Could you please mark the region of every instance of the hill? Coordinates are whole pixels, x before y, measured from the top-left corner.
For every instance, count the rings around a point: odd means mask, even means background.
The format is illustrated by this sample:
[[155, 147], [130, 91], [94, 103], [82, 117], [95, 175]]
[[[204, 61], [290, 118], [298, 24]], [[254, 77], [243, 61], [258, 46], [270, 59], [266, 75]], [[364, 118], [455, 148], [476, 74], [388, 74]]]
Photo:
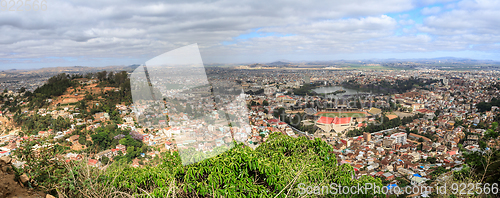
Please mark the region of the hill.
[[[359, 179], [353, 179], [354, 168], [347, 164], [339, 165], [330, 145], [318, 139], [310, 140], [304, 137], [295, 139], [277, 132], [270, 136], [269, 140], [254, 150], [239, 143], [227, 152], [194, 164], [182, 166], [181, 160], [177, 152], [167, 153], [162, 153], [160, 162], [156, 165], [134, 168], [123, 163], [114, 163], [103, 170], [96, 169], [81, 162], [71, 162], [64, 165], [57, 161], [50, 161], [50, 157], [39, 157], [41, 167], [32, 168], [27, 170], [34, 175], [43, 175], [43, 171], [50, 171], [50, 176], [43, 181], [38, 181], [41, 188], [57, 186], [57, 190], [69, 197], [83, 197], [93, 191], [93, 197], [109, 197], [109, 193], [122, 196], [181, 197], [291, 197], [305, 196], [316, 197], [321, 194], [333, 193], [332, 183], [344, 186], [364, 186], [367, 182], [381, 187], [381, 180], [368, 176], [363, 176]], [[328, 187], [328, 191], [314, 192], [305, 190], [307, 186]], [[374, 197], [373, 191], [368, 191], [367, 195], [358, 195], [358, 197]], [[19, 155], [25, 153], [29, 147], [24, 150], [16, 151]], [[49, 155], [52, 151], [48, 151], [41, 156]], [[48, 191], [55, 194], [55, 189]], [[68, 176], [64, 176], [68, 173], [73, 173]]]

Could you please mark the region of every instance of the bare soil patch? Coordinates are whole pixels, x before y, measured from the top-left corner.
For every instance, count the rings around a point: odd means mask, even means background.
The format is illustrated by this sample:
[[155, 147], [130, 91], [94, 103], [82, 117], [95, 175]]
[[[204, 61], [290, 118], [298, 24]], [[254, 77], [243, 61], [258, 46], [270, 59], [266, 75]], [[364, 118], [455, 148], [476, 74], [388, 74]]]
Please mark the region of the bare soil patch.
[[21, 182], [22, 178], [20, 181], [15, 181], [15, 174], [11, 166], [11, 159], [8, 157], [2, 157], [0, 160], [0, 197], [11, 198], [17, 197], [28, 198], [45, 198], [46, 194], [42, 192], [36, 190], [32, 188], [25, 187]]

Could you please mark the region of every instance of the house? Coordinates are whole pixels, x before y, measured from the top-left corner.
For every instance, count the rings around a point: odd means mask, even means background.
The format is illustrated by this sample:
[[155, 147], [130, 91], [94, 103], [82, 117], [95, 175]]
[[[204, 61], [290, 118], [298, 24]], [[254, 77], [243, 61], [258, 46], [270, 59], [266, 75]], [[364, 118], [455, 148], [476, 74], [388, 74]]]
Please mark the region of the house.
[[120, 144], [116, 146], [116, 150], [117, 149], [120, 151], [122, 151], [122, 153], [126, 153], [126, 146]]
[[82, 155], [73, 153], [67, 153], [65, 157], [69, 159], [70, 160], [80, 160], [82, 159]]
[[89, 159], [88, 161], [88, 165], [91, 166], [97, 167], [100, 166], [100, 162], [98, 160], [94, 159]]
[[0, 157], [8, 156], [10, 153], [9, 151], [0, 151]]
[[382, 178], [383, 176], [386, 180], [390, 180], [394, 179], [394, 175], [391, 173], [387, 172], [383, 174], [382, 173]]
[[80, 135], [74, 135], [72, 136], [67, 139], [66, 140], [70, 142], [75, 143], [77, 140], [78, 142], [79, 136]]
[[94, 114], [94, 119], [95, 121], [99, 121], [103, 122], [108, 120], [110, 119], [109, 114], [104, 112], [102, 112]]
[[389, 138], [387, 137], [383, 139], [383, 147], [388, 148], [393, 148], [394, 144], [396, 143], [396, 139], [394, 138]]
[[39, 131], [38, 134], [40, 137], [48, 137], [49, 135], [49, 133], [45, 131]]
[[165, 147], [166, 149], [170, 149], [173, 148], [173, 143], [168, 141], [165, 142]]
[[136, 168], [140, 166], [139, 161], [139, 159], [135, 158], [132, 163], [132, 167]]
[[423, 178], [418, 176], [413, 176], [410, 180], [412, 185], [420, 185], [422, 184], [427, 180]]
[[101, 158], [105, 156], [110, 159], [111, 159], [114, 155], [113, 151], [110, 149], [103, 151], [99, 153], [98, 153], [96, 157], [99, 159], [103, 159]]
[[280, 96], [279, 96], [275, 99], [279, 102], [287, 103], [290, 104], [295, 105], [296, 103], [296, 101], [291, 97], [287, 95], [282, 95]]

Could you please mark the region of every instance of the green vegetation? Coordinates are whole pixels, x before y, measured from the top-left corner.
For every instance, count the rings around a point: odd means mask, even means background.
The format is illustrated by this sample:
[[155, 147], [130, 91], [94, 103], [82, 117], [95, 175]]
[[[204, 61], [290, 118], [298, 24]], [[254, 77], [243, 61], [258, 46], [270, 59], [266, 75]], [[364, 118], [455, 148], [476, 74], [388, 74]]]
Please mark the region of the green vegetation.
[[347, 136], [350, 137], [354, 137], [362, 135], [364, 131], [365, 132], [371, 133], [379, 131], [396, 127], [410, 123], [414, 120], [423, 117], [423, 114], [419, 113], [412, 116], [404, 117], [403, 119], [397, 118], [390, 120], [384, 114], [382, 118], [376, 118], [377, 123], [376, 124], [370, 123], [365, 127], [364, 128], [351, 130], [347, 132]]
[[[463, 155], [465, 159], [465, 163], [472, 168], [470, 172], [481, 177], [481, 182], [494, 183], [500, 181], [500, 175], [498, 174], [498, 170], [500, 167], [500, 150], [493, 148], [486, 148], [490, 146], [486, 143], [492, 140], [496, 141], [496, 140], [499, 135], [498, 131], [499, 129], [497, 120], [491, 124], [491, 126], [487, 130], [484, 136], [480, 137], [479, 141], [479, 145], [482, 151], [471, 152], [469, 151], [463, 151]], [[465, 136], [476, 134], [468, 133], [466, 131]], [[496, 120], [500, 119], [499, 117], [496, 117]], [[497, 146], [494, 143], [493, 147]]]
[[307, 132], [310, 134], [314, 134], [318, 128], [318, 127], [313, 124], [305, 125], [302, 121], [301, 123], [303, 117], [305, 117], [305, 113], [299, 113], [297, 114], [289, 114], [285, 116], [284, 121], [294, 127], [300, 130], [300, 131]]
[[484, 102], [484, 101], [477, 104], [476, 107], [480, 112], [490, 111], [493, 105], [494, 106], [500, 107], [500, 100], [496, 99], [498, 98], [494, 98], [490, 101], [492, 102]]
[[317, 82], [318, 83], [304, 84], [299, 88], [293, 89], [293, 93], [296, 95], [300, 96], [311, 95], [317, 95], [317, 93], [311, 90], [314, 89], [321, 85], [321, 83]]
[[80, 78], [83, 76], [73, 75], [72, 76], [62, 73], [52, 77], [42, 86], [37, 88], [32, 94], [28, 94], [30, 103], [31, 104], [31, 108], [36, 107], [40, 108], [48, 104], [45, 100], [55, 97], [63, 95], [66, 90], [70, 87], [77, 84], [71, 79]]
[[[42, 116], [36, 113], [30, 114], [20, 111], [24, 106], [18, 104], [22, 101], [29, 101], [27, 106], [31, 109], [45, 107], [49, 104], [46, 99], [53, 99], [64, 94], [67, 89], [71, 87], [77, 88], [80, 84], [73, 79], [82, 78], [82, 75], [68, 75], [61, 73], [49, 79], [46, 84], [36, 89], [32, 94], [26, 91], [25, 98], [20, 97], [13, 100], [9, 100], [4, 103], [4, 107], [14, 114], [13, 121], [19, 126], [28, 134], [35, 134], [41, 131], [52, 129], [56, 131], [68, 130], [72, 123], [68, 118], [57, 117], [57, 119], [53, 119], [51, 115]], [[107, 91], [95, 96], [87, 94], [84, 100], [75, 103], [65, 104], [68, 106], [74, 106], [80, 109], [79, 114], [74, 118], [88, 119], [92, 119], [92, 115], [99, 112], [104, 112], [109, 113], [111, 121], [115, 124], [123, 123], [116, 106], [118, 104], [123, 104], [128, 105], [132, 103], [132, 99], [130, 87], [130, 80], [125, 71], [116, 73], [103, 71], [96, 74], [86, 74], [87, 77], [97, 76], [101, 80], [99, 86], [104, 87], [116, 87], [118, 91], [113, 90]], [[96, 100], [99, 96], [103, 99]]]
[[390, 82], [385, 80], [372, 83], [368, 84], [360, 84], [352, 80], [346, 81], [342, 83], [342, 86], [346, 88], [351, 89], [357, 90], [363, 92], [368, 92], [385, 94], [400, 93], [404, 93], [416, 87], [422, 87], [422, 89], [426, 89], [425, 86], [434, 83], [438, 82], [438, 80], [429, 79], [425, 79], [415, 78], [411, 77], [410, 79], [406, 80], [399, 80], [399, 79], [394, 82]]
[[[30, 146], [16, 151], [16, 155], [28, 161], [29, 165], [17, 172], [26, 173], [35, 178], [38, 188], [55, 195], [61, 193], [68, 197], [83, 197], [92, 194], [96, 197], [113, 197], [121, 195], [130, 195], [142, 197], [284, 197], [298, 197], [300, 189], [298, 185], [302, 183], [306, 186], [329, 186], [334, 183], [344, 186], [362, 186], [366, 183], [372, 183], [381, 187], [383, 181], [367, 176], [363, 176], [359, 179], [353, 179], [354, 170], [350, 165], [344, 164], [339, 166], [335, 157], [331, 152], [333, 148], [325, 142], [318, 139], [312, 141], [305, 138], [293, 138], [277, 133], [270, 135], [270, 139], [255, 150], [239, 144], [228, 151], [217, 156], [191, 165], [183, 166], [177, 151], [172, 154], [163, 153], [161, 163], [156, 166], [149, 166], [134, 168], [122, 163], [114, 163], [105, 170], [100, 170], [87, 166], [85, 161], [65, 164], [57, 160], [50, 160], [56, 150], [47, 147], [41, 154], [48, 157], [35, 158]], [[371, 195], [359, 195], [358, 197], [374, 197]], [[313, 194], [307, 197], [318, 197]]]
[[142, 141], [143, 136], [137, 133], [133, 132], [129, 130], [123, 130], [116, 128], [116, 125], [109, 124], [105, 127], [100, 127], [95, 129], [92, 133], [87, 131], [79, 131], [75, 133], [81, 137], [85, 137], [89, 134], [93, 142], [87, 141], [83, 138], [82, 140], [79, 139], [79, 143], [81, 141], [86, 145], [88, 146], [87, 151], [93, 153], [98, 153], [102, 151], [114, 148], [119, 144], [121, 144], [127, 147], [127, 154], [123, 156], [118, 156], [114, 158], [115, 161], [119, 161], [123, 158], [128, 164], [135, 158], [140, 157], [140, 153], [144, 153], [149, 150], [145, 144]]
[[255, 92], [251, 90], [245, 92], [245, 94], [254, 95], [259, 95], [264, 93], [264, 89], [260, 89], [256, 91]]
[[59, 116], [57, 119], [53, 119], [51, 115], [41, 116], [43, 115], [35, 114], [32, 115], [16, 113], [13, 117], [14, 122], [21, 126], [22, 131], [23, 131], [27, 134], [31, 134], [36, 135], [40, 131], [46, 131], [50, 129], [57, 131], [62, 131], [71, 128], [71, 122], [69, 118], [63, 118]]

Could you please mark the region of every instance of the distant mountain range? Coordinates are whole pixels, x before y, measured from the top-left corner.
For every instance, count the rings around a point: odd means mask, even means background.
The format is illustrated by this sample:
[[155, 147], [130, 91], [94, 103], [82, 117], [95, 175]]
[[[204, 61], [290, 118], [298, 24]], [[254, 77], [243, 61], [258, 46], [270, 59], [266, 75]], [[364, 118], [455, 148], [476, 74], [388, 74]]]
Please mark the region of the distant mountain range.
[[[258, 63], [256, 62], [243, 64], [254, 68], [257, 67], [319, 67], [340, 66], [352, 64], [379, 64], [384, 66], [405, 65], [409, 65], [413, 64], [412, 67], [425, 66], [496, 66], [500, 67], [500, 61], [486, 60], [478, 60], [466, 58], [446, 57], [435, 57], [437, 58], [413, 59], [376, 59], [354, 60], [342, 60], [320, 61], [292, 61], [282, 60], [266, 63]], [[91, 72], [108, 71], [124, 71], [131, 72], [141, 65], [137, 64], [132, 64], [134, 65], [120, 66], [92, 67], [86, 66], [51, 67], [38, 69], [26, 70], [11, 69], [9, 70], [0, 71], [0, 76], [10, 75], [23, 76], [23, 77], [33, 75], [53, 75], [59, 73], [79, 73], [83, 74]], [[242, 64], [225, 64], [212, 63], [204, 65], [208, 67], [214, 67], [221, 66], [226, 67], [237, 66], [241, 66]]]
[[377, 64], [384, 65], [398, 63], [402, 63], [409, 64], [413, 63], [421, 65], [434, 65], [439, 66], [444, 64], [455, 65], [470, 65], [468, 66], [476, 65], [480, 66], [487, 65], [493, 65], [500, 66], [500, 61], [488, 60], [479, 60], [466, 58], [446, 57], [436, 57], [438, 58], [418, 59], [393, 59], [395, 58], [387, 59], [376, 59], [354, 60], [343, 60], [321, 61], [279, 61], [267, 63], [259, 63], [247, 64], [251, 67], [260, 66], [269, 67], [292, 66], [302, 66], [306, 67], [311, 66], [326, 66], [324, 65], [331, 66], [349, 64]]

